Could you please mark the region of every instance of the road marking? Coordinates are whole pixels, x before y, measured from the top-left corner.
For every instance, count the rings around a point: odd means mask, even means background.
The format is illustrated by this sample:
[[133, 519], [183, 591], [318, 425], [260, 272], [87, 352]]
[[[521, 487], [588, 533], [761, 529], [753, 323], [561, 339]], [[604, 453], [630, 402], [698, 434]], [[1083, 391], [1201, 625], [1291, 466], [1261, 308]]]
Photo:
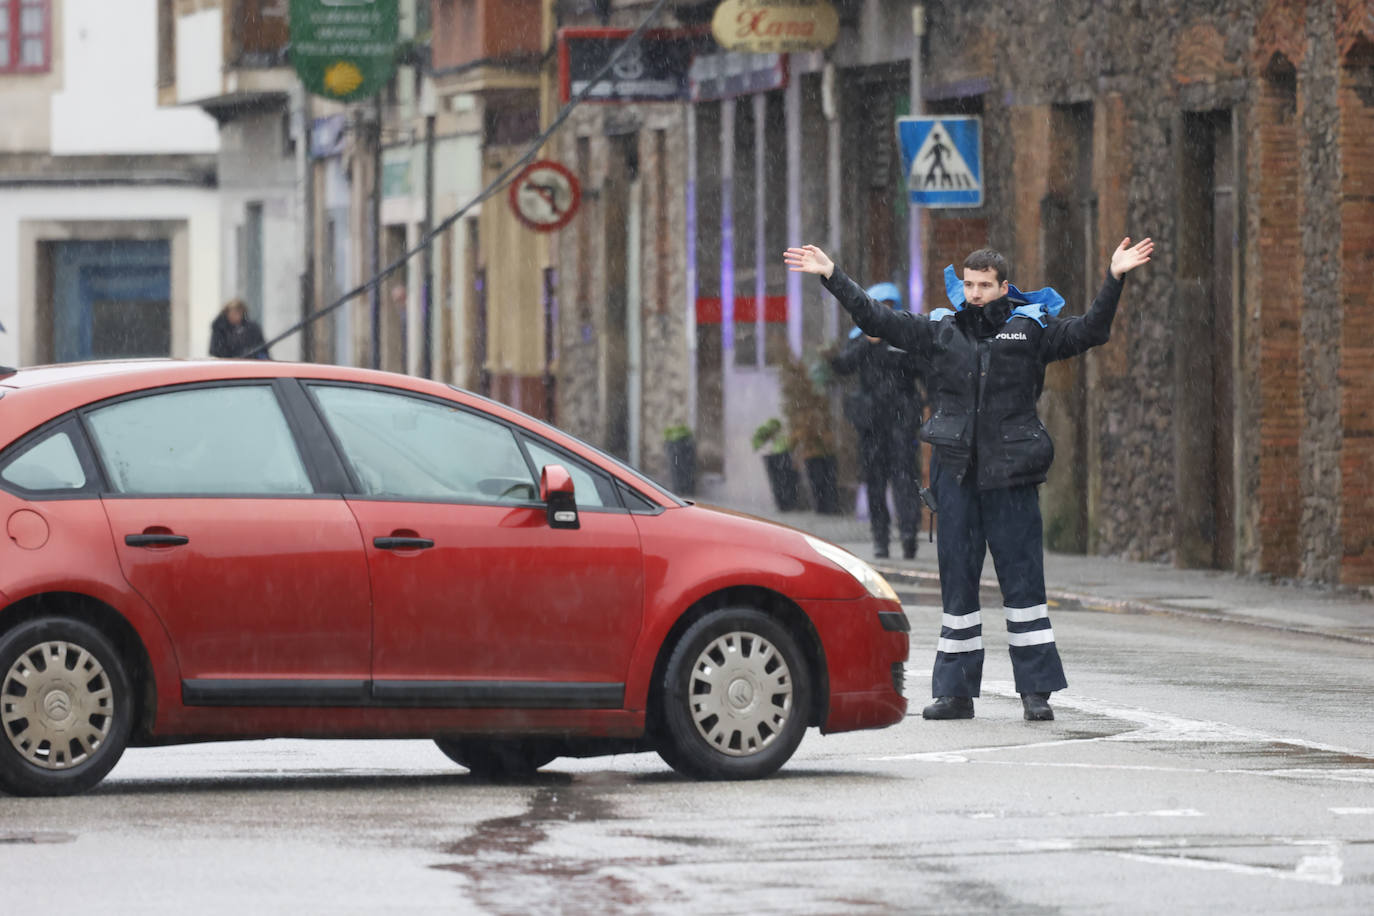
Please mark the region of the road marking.
[[[1152, 817], [1168, 818], [1181, 817], [1205, 817], [1204, 813], [1195, 809], [1160, 809], [1162, 810], [1085, 813], [1076, 813], [1061, 816], [1076, 817], [1115, 818], [1129, 818]], [[985, 811], [972, 813], [966, 816], [971, 819], [985, 820], [992, 819], [1001, 819], [1005, 817], [1004, 812], [991, 812]]]
[[1374, 808], [1368, 807], [1333, 807], [1329, 809], [1332, 813], [1339, 815], [1374, 815]]
[[1343, 882], [1343, 865], [1339, 843], [1326, 841], [1292, 841], [1293, 846], [1325, 846], [1321, 854], [1304, 856], [1293, 869], [1269, 866], [1259, 866], [1206, 858], [1196, 858], [1176, 853], [1157, 852], [1152, 853], [1113, 852], [1109, 854], [1129, 860], [1212, 871], [1219, 871], [1339, 887]]
[[[1292, 737], [1277, 736], [1216, 721], [1196, 719], [1084, 697], [1059, 695], [1054, 700], [1055, 705], [1089, 714], [1125, 721], [1137, 726], [1111, 735], [964, 748], [872, 757], [874, 761], [921, 761], [935, 763], [968, 763], [975, 755], [1102, 742], [1159, 743], [1171, 742], [1188, 743], [1279, 745], [1374, 761], [1369, 752]], [[1072, 762], [1012, 761], [979, 759], [980, 763], [991, 765], [1028, 766], [1109, 770], [1226, 774], [1305, 779], [1321, 779], [1346, 783], [1374, 784], [1374, 767], [1333, 769], [1313, 768], [1258, 769], [1187, 767]], [[984, 694], [1010, 698], [1018, 696], [1011, 681], [989, 681], [984, 684]], [[1363, 808], [1360, 813], [1374, 812]]]

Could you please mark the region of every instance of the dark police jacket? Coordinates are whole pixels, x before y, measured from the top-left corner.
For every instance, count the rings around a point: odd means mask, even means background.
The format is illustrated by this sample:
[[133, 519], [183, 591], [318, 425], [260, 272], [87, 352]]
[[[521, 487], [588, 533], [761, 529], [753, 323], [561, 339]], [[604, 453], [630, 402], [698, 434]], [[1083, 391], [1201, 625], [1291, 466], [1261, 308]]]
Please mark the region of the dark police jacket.
[[837, 267], [822, 283], [851, 315], [861, 329], [915, 355], [922, 366], [932, 409], [920, 436], [934, 446], [940, 462], [953, 469], [960, 479], [973, 468], [979, 490], [1043, 483], [1055, 453], [1049, 436], [1036, 411], [1036, 403], [1043, 387], [1045, 366], [1053, 361], [1072, 357], [1107, 341], [1124, 282], [1109, 275], [1085, 315], [1060, 318], [1012, 293], [980, 308], [957, 305], [957, 310], [937, 309], [928, 316], [893, 310], [871, 298]]

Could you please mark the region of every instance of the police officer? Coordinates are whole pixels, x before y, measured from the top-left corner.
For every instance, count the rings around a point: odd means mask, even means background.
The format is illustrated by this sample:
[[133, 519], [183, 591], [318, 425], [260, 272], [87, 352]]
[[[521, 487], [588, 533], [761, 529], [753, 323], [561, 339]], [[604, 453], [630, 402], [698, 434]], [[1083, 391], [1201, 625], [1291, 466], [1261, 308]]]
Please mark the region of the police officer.
[[935, 447], [930, 478], [941, 523], [938, 544], [943, 616], [932, 680], [933, 703], [922, 711], [926, 719], [972, 719], [984, 662], [978, 583], [986, 552], [991, 551], [1002, 592], [1015, 682], [1027, 721], [1053, 720], [1050, 694], [1067, 686], [1048, 616], [1044, 584], [1042, 533], [1037, 486], [1044, 481], [1053, 458], [1053, 445], [1035, 410], [1047, 365], [1107, 342], [1126, 273], [1149, 261], [1154, 243], [1147, 238], [1133, 246], [1126, 237], [1112, 255], [1108, 276], [1084, 315], [1059, 319], [1063, 300], [1051, 289], [1025, 295], [1008, 284], [1006, 258], [991, 249], [979, 249], [964, 259], [962, 281], [947, 267], [946, 286], [953, 307], [922, 316], [881, 307], [814, 245], [787, 249], [783, 258], [790, 270], [816, 274], [862, 329], [916, 355], [922, 365], [933, 409], [920, 434]]
[[[854, 328], [846, 345], [829, 362], [838, 375], [858, 374], [859, 386], [845, 397], [845, 413], [858, 434], [860, 470], [865, 487], [875, 558], [889, 557], [890, 518], [886, 494], [891, 481], [903, 556], [908, 559], [915, 558], [920, 521], [919, 500], [920, 455], [917, 440], [922, 408], [916, 360], [911, 355]], [[872, 286], [866, 291], [869, 298], [898, 310], [904, 306], [897, 285], [887, 282]]]

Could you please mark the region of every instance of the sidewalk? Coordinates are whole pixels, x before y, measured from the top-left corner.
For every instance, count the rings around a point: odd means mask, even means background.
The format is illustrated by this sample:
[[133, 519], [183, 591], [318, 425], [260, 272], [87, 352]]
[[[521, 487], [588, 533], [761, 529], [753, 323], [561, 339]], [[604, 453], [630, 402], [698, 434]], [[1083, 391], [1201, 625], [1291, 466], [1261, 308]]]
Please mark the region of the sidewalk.
[[[1260, 578], [1216, 571], [1177, 569], [1169, 565], [1047, 552], [1045, 556], [1047, 595], [1051, 601], [1139, 613], [1155, 613], [1243, 624], [1374, 644], [1374, 600], [1354, 590], [1268, 583]], [[808, 512], [778, 512], [774, 507], [752, 507], [740, 510], [799, 529], [839, 545], [869, 561], [895, 583], [937, 584], [936, 545], [924, 527], [919, 535], [917, 559], [904, 560], [894, 531], [891, 559], [874, 560], [867, 521], [848, 515], [834, 516]], [[983, 580], [986, 586], [997, 587], [991, 559], [985, 561]]]

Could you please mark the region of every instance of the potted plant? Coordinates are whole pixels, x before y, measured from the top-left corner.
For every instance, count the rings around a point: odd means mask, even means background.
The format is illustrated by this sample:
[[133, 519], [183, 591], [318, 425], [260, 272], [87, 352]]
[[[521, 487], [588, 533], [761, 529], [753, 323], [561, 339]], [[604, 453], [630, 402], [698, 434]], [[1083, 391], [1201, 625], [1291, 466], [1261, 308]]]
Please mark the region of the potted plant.
[[799, 478], [792, 460], [790, 439], [784, 434], [781, 420], [775, 417], [766, 421], [755, 430], [751, 441], [755, 452], [768, 448], [763, 457], [771, 491], [777, 508], [781, 511], [791, 511], [799, 508]]
[[695, 442], [690, 428], [686, 425], [678, 424], [666, 428], [664, 432], [665, 447], [672, 489], [680, 495], [694, 495], [696, 478], [696, 457]]
[[828, 390], [830, 379], [828, 364], [820, 358], [806, 359], [791, 357], [781, 366], [781, 389], [784, 412], [794, 448], [800, 452], [807, 474], [815, 511], [826, 514], [840, 514], [840, 507], [836, 454], [837, 446]]

